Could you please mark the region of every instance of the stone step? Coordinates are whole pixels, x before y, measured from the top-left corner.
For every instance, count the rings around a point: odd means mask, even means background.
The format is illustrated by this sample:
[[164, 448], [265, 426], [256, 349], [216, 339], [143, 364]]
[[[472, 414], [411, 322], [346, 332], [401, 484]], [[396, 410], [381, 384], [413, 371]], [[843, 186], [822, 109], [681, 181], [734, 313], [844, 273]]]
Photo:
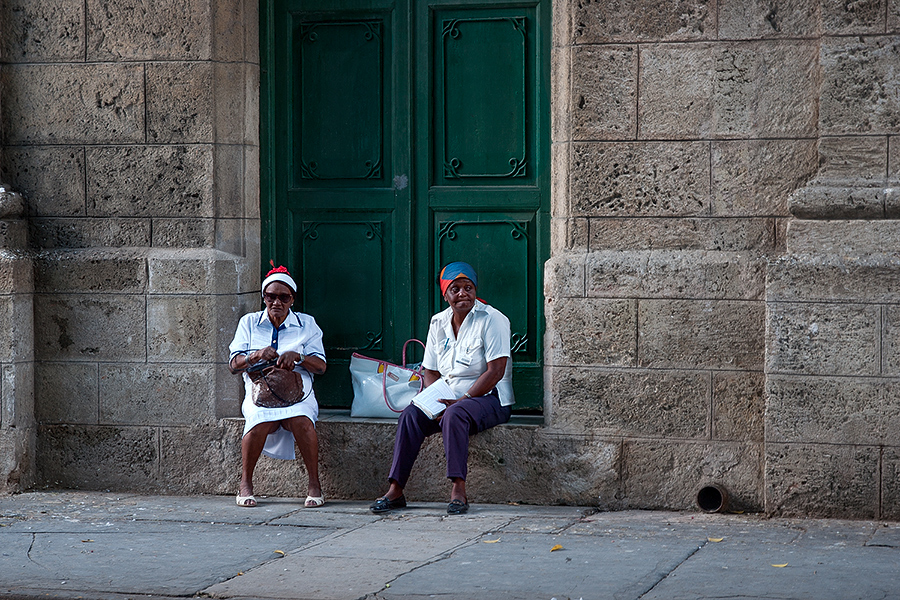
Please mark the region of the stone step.
[[859, 256], [871, 254], [900, 252], [900, 220], [813, 220], [795, 219], [788, 224], [786, 240], [788, 254], [823, 254], [847, 256]]

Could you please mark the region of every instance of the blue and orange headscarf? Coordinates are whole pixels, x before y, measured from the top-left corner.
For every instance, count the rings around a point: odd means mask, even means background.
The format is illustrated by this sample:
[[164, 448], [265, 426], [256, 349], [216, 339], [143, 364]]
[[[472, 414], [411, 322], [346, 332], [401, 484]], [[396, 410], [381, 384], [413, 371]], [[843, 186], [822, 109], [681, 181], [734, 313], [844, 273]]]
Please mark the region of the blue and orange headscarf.
[[472, 281], [473, 285], [477, 288], [477, 276], [473, 267], [467, 263], [463, 262], [454, 262], [446, 265], [441, 271], [439, 278], [440, 289], [442, 297], [451, 283], [451, 282], [460, 277], [467, 278]]

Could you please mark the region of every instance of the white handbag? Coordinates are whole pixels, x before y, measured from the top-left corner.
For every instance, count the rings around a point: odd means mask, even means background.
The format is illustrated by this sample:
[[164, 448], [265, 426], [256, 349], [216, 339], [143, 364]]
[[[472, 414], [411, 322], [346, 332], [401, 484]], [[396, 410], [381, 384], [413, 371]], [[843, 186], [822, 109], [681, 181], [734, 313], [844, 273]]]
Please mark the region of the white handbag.
[[406, 347], [411, 342], [416, 342], [424, 348], [424, 344], [420, 340], [410, 339], [404, 344], [402, 354], [402, 365], [397, 365], [383, 360], [372, 358], [356, 353], [352, 354], [350, 364], [351, 379], [354, 395], [351, 407], [351, 417], [367, 417], [397, 419], [402, 411], [411, 403], [412, 399], [423, 387], [424, 383], [421, 373], [421, 366], [406, 365]]

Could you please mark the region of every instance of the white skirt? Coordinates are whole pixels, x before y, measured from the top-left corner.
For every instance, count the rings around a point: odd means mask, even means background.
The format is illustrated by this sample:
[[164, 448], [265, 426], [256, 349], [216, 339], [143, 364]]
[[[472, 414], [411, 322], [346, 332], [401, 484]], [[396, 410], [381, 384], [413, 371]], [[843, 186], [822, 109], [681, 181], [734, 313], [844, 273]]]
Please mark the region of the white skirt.
[[[302, 375], [305, 399], [301, 402], [287, 407], [279, 408], [266, 408], [255, 405], [251, 399], [252, 383], [246, 373], [244, 373], [245, 391], [242, 407], [242, 411], [245, 421], [243, 435], [247, 434], [252, 428], [261, 423], [278, 421], [297, 416], [304, 416], [310, 419], [314, 425], [317, 421], [318, 411], [318, 405], [312, 387], [312, 381], [310, 375], [303, 369], [298, 368], [297, 371]], [[292, 460], [296, 458], [295, 447], [295, 441], [292, 433], [280, 426], [274, 433], [268, 435], [262, 453], [271, 458], [286, 460]]]

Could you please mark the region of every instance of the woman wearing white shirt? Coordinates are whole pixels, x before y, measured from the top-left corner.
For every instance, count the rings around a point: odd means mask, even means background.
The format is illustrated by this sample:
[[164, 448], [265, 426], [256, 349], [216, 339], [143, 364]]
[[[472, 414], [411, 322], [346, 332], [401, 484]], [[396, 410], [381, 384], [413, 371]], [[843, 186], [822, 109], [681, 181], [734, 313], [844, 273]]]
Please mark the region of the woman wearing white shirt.
[[[318, 407], [312, 385], [314, 375], [325, 373], [326, 366], [322, 332], [311, 315], [290, 311], [297, 292], [297, 285], [284, 266], [270, 270], [261, 287], [266, 310], [247, 314], [242, 317], [230, 346], [230, 368], [233, 373], [241, 372], [245, 383], [245, 392], [242, 408], [245, 421], [242, 443], [242, 470], [240, 486], [236, 501], [240, 507], [253, 507], [257, 505], [253, 488], [253, 473], [261, 453], [273, 458], [291, 460], [295, 458], [294, 442], [299, 446], [309, 477], [306, 507], [314, 508], [324, 504], [318, 473], [318, 442], [315, 425], [318, 414]], [[277, 408], [258, 407], [252, 400], [253, 384], [246, 371], [251, 366], [268, 361], [276, 361], [279, 368], [292, 370], [302, 375], [304, 400], [295, 404]]]
[[380, 513], [407, 506], [403, 491], [408, 480], [413, 464], [426, 437], [441, 431], [447, 460], [447, 477], [452, 481], [448, 514], [463, 514], [469, 507], [465, 485], [470, 435], [508, 421], [514, 401], [511, 381], [510, 322], [503, 314], [476, 297], [477, 277], [473, 268], [465, 262], [455, 262], [443, 267], [440, 278], [441, 294], [450, 306], [433, 317], [430, 324], [423, 363], [423, 378], [426, 387], [442, 377], [457, 397], [440, 401], [448, 408], [434, 421], [412, 403], [401, 413], [398, 423], [388, 491], [371, 505], [372, 512]]

